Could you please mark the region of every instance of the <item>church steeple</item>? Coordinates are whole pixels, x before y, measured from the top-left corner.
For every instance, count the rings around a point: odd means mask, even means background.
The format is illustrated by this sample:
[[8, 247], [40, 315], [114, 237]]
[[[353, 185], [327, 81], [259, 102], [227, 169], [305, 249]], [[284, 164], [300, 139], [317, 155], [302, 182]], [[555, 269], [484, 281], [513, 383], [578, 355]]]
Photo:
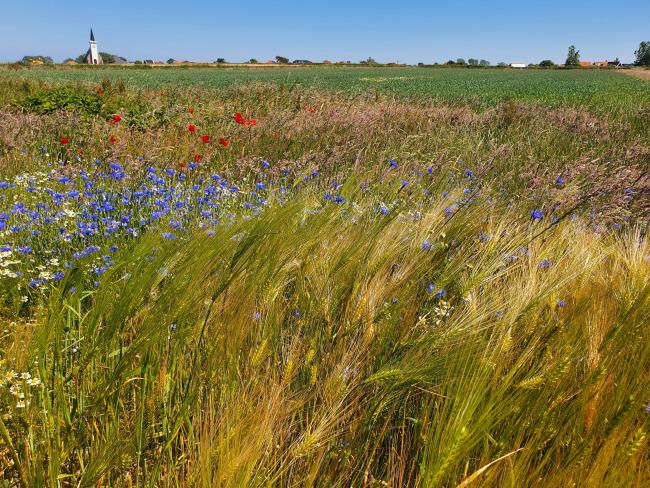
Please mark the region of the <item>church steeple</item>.
[[95, 65], [99, 64], [103, 64], [103, 61], [98, 51], [97, 44], [92, 28], [91, 27], [90, 34], [90, 39], [89, 43], [90, 45], [85, 57], [85, 63]]

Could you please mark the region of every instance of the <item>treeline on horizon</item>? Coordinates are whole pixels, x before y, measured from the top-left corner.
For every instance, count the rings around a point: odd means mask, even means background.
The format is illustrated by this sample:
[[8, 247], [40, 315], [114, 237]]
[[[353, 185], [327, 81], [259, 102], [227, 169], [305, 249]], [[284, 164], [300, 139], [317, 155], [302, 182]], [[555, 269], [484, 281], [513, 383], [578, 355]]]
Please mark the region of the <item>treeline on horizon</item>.
[[[136, 60], [131, 64], [123, 56], [107, 53], [99, 52], [104, 62], [103, 66], [109, 66], [113, 65], [122, 66], [126, 64], [147, 67], [154, 65], [174, 65], [182, 67], [199, 66], [258, 64], [287, 65], [368, 66], [380, 66], [384, 67], [397, 66], [417, 66], [413, 64], [395, 62], [381, 63], [370, 57], [357, 63], [349, 61], [339, 61], [333, 62], [326, 60], [319, 62], [296, 59], [291, 62], [289, 58], [277, 55], [274, 59], [261, 64], [257, 59], [252, 58], [245, 62], [230, 63], [223, 58], [218, 58], [213, 62], [195, 62], [187, 60], [180, 61], [170, 57], [165, 63], [149, 59], [143, 60]], [[458, 57], [455, 61], [451, 59], [443, 63], [430, 63], [418, 62], [417, 67], [455, 67], [478, 68], [506, 68], [518, 63], [512, 63], [500, 62], [493, 65], [489, 60], [472, 58], [466, 59]], [[557, 64], [549, 58], [536, 63], [525, 64], [529, 68], [569, 68], [580, 67], [580, 51], [573, 45], [568, 48], [565, 64]], [[634, 52], [635, 61], [632, 65], [620, 63], [618, 56], [614, 61], [622, 66], [650, 66], [650, 41], [640, 42], [639, 48]], [[20, 61], [6, 64], [18, 66], [51, 65], [56, 64], [50, 56], [36, 55], [32, 56], [24, 56]], [[85, 66], [83, 60], [85, 55], [81, 54], [74, 59], [68, 58], [59, 64], [75, 66], [72, 62], [79, 66]], [[594, 65], [589, 67], [607, 68], [609, 66], [598, 66]]]

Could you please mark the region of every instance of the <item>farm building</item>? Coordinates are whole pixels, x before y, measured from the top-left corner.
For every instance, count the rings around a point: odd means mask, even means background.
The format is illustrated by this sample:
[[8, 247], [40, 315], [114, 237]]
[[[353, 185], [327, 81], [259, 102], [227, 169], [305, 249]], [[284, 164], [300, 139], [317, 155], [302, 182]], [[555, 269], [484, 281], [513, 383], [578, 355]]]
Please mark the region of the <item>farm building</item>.
[[510, 64], [510, 67], [515, 68], [526, 68], [527, 65], [525, 63], [515, 62]]

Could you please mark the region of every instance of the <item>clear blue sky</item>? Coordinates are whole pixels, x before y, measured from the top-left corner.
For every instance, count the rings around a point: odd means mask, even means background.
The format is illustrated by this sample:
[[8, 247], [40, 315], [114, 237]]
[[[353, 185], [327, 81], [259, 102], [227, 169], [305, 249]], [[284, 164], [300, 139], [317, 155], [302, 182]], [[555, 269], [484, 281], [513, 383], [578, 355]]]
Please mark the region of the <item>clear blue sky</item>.
[[399, 61], [409, 63], [443, 61], [460, 57], [485, 58], [494, 63], [501, 61], [537, 62], [547, 58], [563, 63], [568, 45], [576, 44], [584, 60], [612, 59], [617, 56], [630, 62], [640, 41], [650, 41], [650, 0], [549, 0], [489, 1], [389, 0], [271, 1], [223, 1], [113, 0], [0, 0], [0, 61], [15, 61], [25, 55], [50, 55], [57, 61], [83, 53], [88, 47], [89, 28], [93, 28], [101, 51], [122, 55], [131, 60], [144, 59], [166, 60], [170, 58], [209, 61], [222, 57], [229, 61], [243, 61], [253, 57], [263, 61], [281, 55], [294, 59], [358, 61], [370, 56], [382, 62]]

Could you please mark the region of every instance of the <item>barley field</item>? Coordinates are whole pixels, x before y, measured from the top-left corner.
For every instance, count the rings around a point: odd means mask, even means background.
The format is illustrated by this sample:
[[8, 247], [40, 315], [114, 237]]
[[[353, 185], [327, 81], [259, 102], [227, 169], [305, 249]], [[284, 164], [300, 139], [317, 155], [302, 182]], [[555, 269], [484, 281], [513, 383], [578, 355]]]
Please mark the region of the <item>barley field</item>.
[[468, 487], [647, 486], [650, 482], [650, 244], [647, 237], [650, 200], [650, 83], [608, 71], [577, 70], [533, 71], [404, 68], [194, 69], [12, 69], [0, 66], [0, 476], [3, 486], [211, 487], [216, 486]]

